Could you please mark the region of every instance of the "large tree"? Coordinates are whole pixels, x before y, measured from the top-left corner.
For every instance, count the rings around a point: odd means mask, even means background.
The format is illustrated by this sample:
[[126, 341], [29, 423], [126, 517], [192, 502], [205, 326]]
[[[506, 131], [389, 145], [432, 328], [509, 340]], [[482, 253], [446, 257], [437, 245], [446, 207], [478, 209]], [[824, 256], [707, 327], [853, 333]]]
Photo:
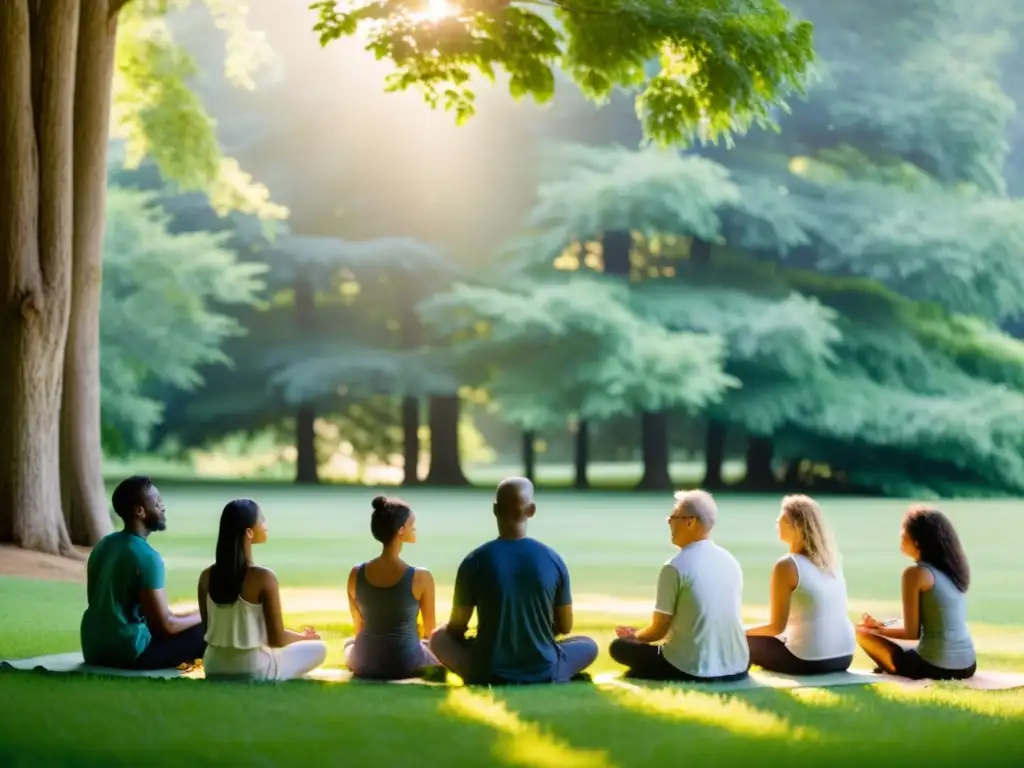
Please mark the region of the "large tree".
[[[75, 520], [76, 543], [89, 544], [110, 528], [101, 472], [99, 313], [108, 139], [113, 125], [126, 138], [136, 155], [149, 149], [183, 183], [210, 187], [223, 204], [237, 204], [252, 193], [256, 205], [266, 203], [265, 190], [253, 187], [239, 168], [219, 155], [210, 124], [183, 82], [192, 72], [189, 59], [171, 41], [161, 20], [169, 4], [158, 0], [59, 0], [43, 3], [19, 0], [0, 6], [0, 204], [7, 213], [0, 221], [0, 364], [5, 373], [0, 386], [0, 540], [51, 553], [72, 554], [72, 541], [63, 518]], [[223, 25], [237, 30], [244, 15], [242, 4], [209, 3]]]

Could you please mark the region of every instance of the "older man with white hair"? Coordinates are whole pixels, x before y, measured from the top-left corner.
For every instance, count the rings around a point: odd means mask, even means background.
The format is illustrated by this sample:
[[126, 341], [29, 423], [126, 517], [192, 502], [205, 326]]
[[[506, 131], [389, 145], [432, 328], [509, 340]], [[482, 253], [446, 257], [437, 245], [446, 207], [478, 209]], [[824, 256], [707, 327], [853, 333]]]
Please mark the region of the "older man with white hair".
[[610, 656], [628, 668], [627, 676], [651, 680], [728, 681], [745, 678], [750, 665], [749, 648], [742, 622], [742, 570], [735, 556], [709, 539], [717, 517], [717, 504], [710, 494], [700, 489], [675, 493], [676, 502], [668, 519], [672, 542], [680, 551], [660, 569], [653, 618], [648, 626], [639, 630], [627, 627], [616, 627], [617, 638], [611, 643]]

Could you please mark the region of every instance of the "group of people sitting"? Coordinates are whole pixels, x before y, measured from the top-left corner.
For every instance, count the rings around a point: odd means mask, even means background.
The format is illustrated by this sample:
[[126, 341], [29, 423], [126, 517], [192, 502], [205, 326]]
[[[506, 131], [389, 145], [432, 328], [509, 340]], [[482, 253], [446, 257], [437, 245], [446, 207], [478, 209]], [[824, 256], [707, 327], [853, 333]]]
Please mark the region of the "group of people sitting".
[[[905, 514], [900, 533], [900, 551], [914, 562], [902, 574], [902, 621], [879, 621], [865, 613], [856, 628], [847, 616], [847, 591], [837, 552], [818, 504], [806, 495], [785, 496], [777, 520], [778, 535], [789, 551], [775, 563], [769, 579], [769, 621], [746, 628], [742, 620], [743, 571], [733, 555], [710, 539], [719, 511], [707, 491], [678, 492], [667, 522], [677, 554], [663, 565], [658, 576], [652, 618], [644, 628], [619, 626], [608, 652], [633, 677], [655, 680], [724, 681], [743, 679], [752, 665], [784, 674], [811, 675], [847, 670], [858, 644], [882, 672], [911, 678], [966, 679], [976, 672], [975, 648], [965, 619], [970, 567], [950, 519], [936, 509], [916, 505]], [[429, 571], [406, 564], [402, 547], [416, 542], [416, 516], [404, 501], [381, 496], [372, 500], [371, 533], [382, 546], [381, 555], [351, 568], [347, 588], [355, 635], [343, 645], [346, 664], [356, 677], [382, 680], [411, 678], [451, 670], [468, 684], [492, 685], [567, 682], [581, 675], [600, 652], [592, 638], [570, 635], [574, 622], [569, 570], [556, 551], [527, 535], [527, 525], [536, 513], [533, 484], [523, 478], [508, 478], [498, 486], [493, 507], [498, 536], [467, 554], [458, 570], [449, 622], [435, 627], [435, 584]], [[125, 529], [108, 535], [93, 549], [88, 562], [88, 605], [81, 623], [82, 650], [87, 664], [136, 669], [170, 668], [202, 659], [206, 677], [278, 681], [302, 676], [324, 663], [328, 648], [311, 626], [295, 632], [283, 626], [280, 586], [272, 570], [254, 564], [253, 546], [267, 541], [268, 527], [259, 505], [246, 499], [228, 502], [221, 515], [214, 563], [198, 576], [198, 612], [180, 615], [169, 610], [164, 591], [164, 563], [147, 536], [166, 527], [165, 507], [158, 490], [147, 477], [131, 477], [115, 488], [112, 504]], [[475, 637], [466, 635], [474, 612], [477, 617]]]

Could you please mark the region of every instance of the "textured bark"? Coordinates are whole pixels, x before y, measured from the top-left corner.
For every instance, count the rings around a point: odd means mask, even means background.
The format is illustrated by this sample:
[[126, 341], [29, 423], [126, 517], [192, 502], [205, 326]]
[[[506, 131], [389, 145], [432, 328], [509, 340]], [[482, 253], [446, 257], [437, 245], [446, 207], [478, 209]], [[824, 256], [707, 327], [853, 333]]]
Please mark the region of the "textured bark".
[[726, 425], [720, 421], [711, 420], [707, 423], [705, 435], [705, 458], [706, 472], [701, 486], [707, 489], [720, 488], [724, 486], [723, 471], [725, 457]]
[[575, 471], [574, 488], [582, 490], [589, 488], [588, 470], [589, 458], [589, 425], [585, 419], [578, 422], [575, 437], [575, 446], [574, 457]]
[[79, 0], [54, 0], [39, 4], [18, 0], [0, 1], [0, 262], [0, 525], [0, 538], [25, 548], [55, 554], [74, 554], [61, 511], [59, 467], [59, 426], [64, 352], [69, 314], [73, 233], [73, 134], [75, 71], [79, 13]]
[[458, 395], [431, 396], [429, 401], [430, 465], [425, 484], [437, 486], [463, 486], [469, 484], [461, 468], [460, 451], [458, 430], [460, 407]]
[[523, 458], [524, 476], [532, 482], [535, 481], [536, 467], [536, 432], [529, 430], [522, 432], [522, 452]]
[[778, 484], [772, 465], [774, 445], [771, 437], [751, 436], [749, 440], [746, 456], [746, 472], [743, 485], [751, 490], [771, 490]]
[[420, 456], [419, 428], [420, 424], [420, 402], [418, 398], [406, 396], [402, 400], [403, 457], [404, 469], [403, 484], [407, 486], [419, 484], [418, 471]]
[[643, 464], [643, 474], [637, 486], [637, 490], [668, 490], [673, 487], [669, 469], [668, 417], [664, 412], [652, 413], [646, 412], [641, 415], [641, 448]]
[[100, 312], [103, 232], [105, 221], [107, 174], [107, 153], [116, 31], [116, 18], [103, 0], [95, 0], [82, 6], [76, 78], [74, 132], [74, 226], [71, 307], [65, 352], [60, 438], [60, 466], [63, 509], [73, 544], [92, 546], [112, 529], [102, 472], [100, 388]]

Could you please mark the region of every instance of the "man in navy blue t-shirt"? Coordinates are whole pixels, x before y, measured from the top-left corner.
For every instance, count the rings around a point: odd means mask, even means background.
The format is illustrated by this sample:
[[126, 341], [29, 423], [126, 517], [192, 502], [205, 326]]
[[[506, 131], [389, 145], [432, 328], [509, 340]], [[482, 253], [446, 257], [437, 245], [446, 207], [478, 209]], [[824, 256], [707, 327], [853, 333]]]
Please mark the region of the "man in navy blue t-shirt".
[[[588, 637], [574, 637], [556, 641], [556, 635], [568, 634], [574, 625], [569, 573], [561, 557], [549, 547], [527, 536], [527, 521], [535, 515], [532, 483], [525, 478], [508, 478], [498, 485], [494, 506], [499, 537], [475, 549], [462, 561], [457, 574], [450, 622], [434, 631], [429, 644], [437, 658], [469, 684], [567, 682], [591, 664], [598, 654], [597, 644]], [[474, 608], [479, 616], [476, 639], [465, 636]]]

